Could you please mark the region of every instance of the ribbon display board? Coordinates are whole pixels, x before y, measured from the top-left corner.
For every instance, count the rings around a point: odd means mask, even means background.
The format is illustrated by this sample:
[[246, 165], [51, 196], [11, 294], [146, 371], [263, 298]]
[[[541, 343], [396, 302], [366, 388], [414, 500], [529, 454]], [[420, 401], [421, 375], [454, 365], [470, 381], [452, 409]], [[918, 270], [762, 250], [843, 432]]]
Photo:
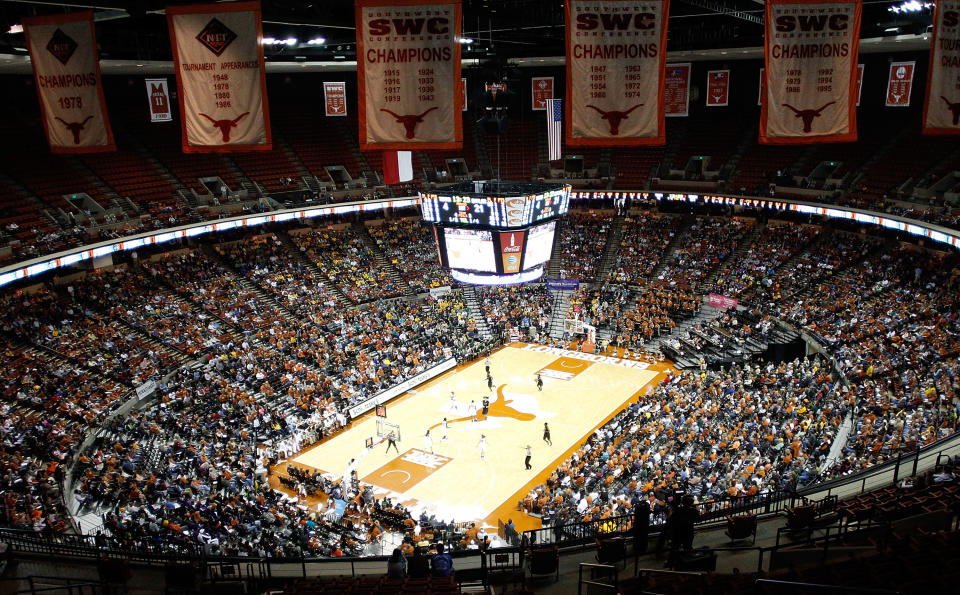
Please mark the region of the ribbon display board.
[[666, 55], [666, 27], [669, 10], [669, 0], [569, 0], [565, 3], [566, 17], [566, 144], [573, 146], [618, 146], [661, 145], [665, 143], [664, 75]]
[[759, 140], [760, 144], [803, 144], [829, 142], [852, 142], [856, 140], [856, 83], [859, 36], [862, 2], [858, 0], [836, 1], [806, 0], [768, 0], [766, 4], [765, 61], [766, 83], [766, 98], [762, 104]]
[[325, 104], [325, 116], [346, 116], [347, 114], [345, 86], [345, 82], [324, 82], [323, 85]]
[[933, 34], [923, 116], [923, 134], [944, 135], [960, 135], [960, 0], [938, 0], [935, 9], [933, 25]]
[[728, 106], [729, 102], [730, 74], [730, 70], [716, 70], [707, 72], [707, 93], [705, 105], [709, 107]]
[[260, 2], [238, 2], [206, 5], [170, 6], [166, 10], [179, 92], [178, 97], [181, 114], [182, 145], [184, 153], [234, 152], [271, 150], [272, 144], [263, 62]]
[[667, 64], [666, 71], [664, 89], [665, 115], [669, 117], [689, 117], [690, 77], [691, 63], [683, 63], [681, 64]]
[[914, 60], [907, 62], [895, 62], [891, 63], [889, 71], [885, 105], [887, 107], [908, 107], [910, 102], [915, 64]]
[[554, 98], [554, 77], [534, 77], [531, 79], [532, 99], [532, 110], [537, 111], [546, 111], [547, 100]]
[[455, 111], [464, 104], [461, 76], [460, 28], [461, 24], [461, 1], [421, 3], [416, 0], [357, 0], [355, 9], [357, 44], [359, 100], [359, 143], [361, 150], [459, 149], [462, 145], [462, 118]]
[[170, 101], [168, 87], [166, 79], [146, 79], [145, 81], [150, 111], [151, 122], [167, 122], [172, 121], [172, 111], [170, 105]]
[[31, 60], [37, 92], [43, 115], [42, 119], [52, 153], [86, 153], [112, 151], [116, 149], [106, 110], [97, 55], [92, 10], [69, 14], [24, 18], [22, 22]]

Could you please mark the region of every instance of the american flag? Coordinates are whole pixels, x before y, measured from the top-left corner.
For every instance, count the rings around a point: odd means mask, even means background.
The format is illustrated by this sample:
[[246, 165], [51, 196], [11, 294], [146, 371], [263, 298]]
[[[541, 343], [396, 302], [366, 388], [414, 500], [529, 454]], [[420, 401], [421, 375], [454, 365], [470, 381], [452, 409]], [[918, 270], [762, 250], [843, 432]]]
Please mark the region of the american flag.
[[547, 111], [548, 155], [549, 160], [552, 161], [561, 159], [561, 146], [563, 131], [562, 113], [562, 99], [547, 99]]

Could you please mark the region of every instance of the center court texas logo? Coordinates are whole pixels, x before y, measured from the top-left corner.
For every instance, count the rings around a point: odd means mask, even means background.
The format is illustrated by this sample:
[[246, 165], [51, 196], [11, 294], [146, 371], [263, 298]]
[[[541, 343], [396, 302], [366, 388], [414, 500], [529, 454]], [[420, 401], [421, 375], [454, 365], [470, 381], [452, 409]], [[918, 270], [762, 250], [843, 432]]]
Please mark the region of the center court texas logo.
[[231, 30], [216, 18], [212, 18], [195, 38], [219, 58], [222, 54], [237, 37], [237, 34]]
[[45, 48], [59, 61], [65, 66], [74, 53], [78, 46], [77, 42], [67, 35], [59, 28], [57, 28]]

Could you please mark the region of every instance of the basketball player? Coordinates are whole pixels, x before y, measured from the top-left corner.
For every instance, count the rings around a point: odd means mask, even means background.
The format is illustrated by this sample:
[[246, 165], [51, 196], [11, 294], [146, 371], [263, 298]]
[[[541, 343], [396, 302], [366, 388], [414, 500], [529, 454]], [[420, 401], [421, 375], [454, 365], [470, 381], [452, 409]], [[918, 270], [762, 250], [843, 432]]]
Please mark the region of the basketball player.
[[441, 441], [446, 441], [448, 438], [448, 423], [447, 418], [443, 418], [442, 425], [441, 423], [442, 431], [442, 436]]
[[552, 446], [550, 431], [548, 424], [545, 421], [544, 426], [543, 437], [543, 441], [550, 446]]
[[477, 407], [474, 401], [472, 399], [468, 407], [468, 414], [472, 419], [472, 421], [477, 421]]
[[395, 434], [392, 430], [387, 436], [388, 444], [387, 448], [385, 452], [388, 453], [391, 445], [395, 450], [399, 455], [398, 447], [397, 447]]
[[458, 407], [457, 408], [457, 404], [454, 390], [451, 389], [450, 394], [450, 409], [451, 413], [456, 411]]
[[490, 374], [491, 362], [490, 363], [489, 357], [485, 357], [485, 363], [484, 361], [486, 374], [489, 378]]
[[525, 447], [526, 451], [525, 462], [525, 467], [527, 471], [533, 468], [530, 463], [532, 456], [532, 450], [529, 444]]
[[428, 451], [433, 455], [433, 441], [430, 435], [430, 431], [428, 428], [424, 436], [424, 450]]
[[485, 435], [481, 435], [481, 437], [478, 443], [478, 447], [481, 460], [485, 460], [485, 454], [487, 445]]
[[485, 418], [487, 417], [489, 410], [490, 400], [489, 396], [484, 396], [482, 400], [482, 412]]
[[543, 381], [541, 375], [538, 373], [536, 377], [536, 385], [538, 389], [538, 391], [542, 391]]
[[488, 376], [487, 379], [488, 389], [492, 391], [493, 389], [493, 380], [491, 376]]

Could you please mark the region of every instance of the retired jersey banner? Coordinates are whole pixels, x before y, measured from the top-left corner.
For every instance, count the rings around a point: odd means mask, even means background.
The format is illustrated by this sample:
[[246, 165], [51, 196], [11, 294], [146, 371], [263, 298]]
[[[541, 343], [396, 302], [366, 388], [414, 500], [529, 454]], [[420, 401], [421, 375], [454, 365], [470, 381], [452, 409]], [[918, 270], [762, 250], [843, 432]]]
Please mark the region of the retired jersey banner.
[[345, 92], [345, 82], [323, 82], [325, 105], [325, 116], [346, 116], [347, 112]]
[[204, 5], [170, 6], [166, 10], [179, 92], [178, 97], [181, 115], [182, 147], [185, 153], [264, 151], [272, 148], [263, 56], [260, 2], [237, 2]]
[[927, 81], [922, 130], [923, 134], [944, 135], [960, 135], [960, 0], [937, 0], [934, 14], [930, 64]]
[[709, 107], [724, 106], [728, 106], [729, 102], [730, 70], [716, 70], [707, 72], [707, 92], [705, 105]]
[[685, 117], [689, 115], [690, 63], [668, 64], [666, 68], [664, 91], [665, 115], [669, 117]]
[[33, 69], [36, 87], [43, 115], [42, 119], [52, 153], [86, 153], [112, 151], [116, 149], [106, 110], [97, 53], [92, 10], [68, 14], [23, 18], [22, 22]]
[[150, 111], [151, 122], [167, 122], [172, 121], [172, 111], [170, 105], [170, 101], [168, 87], [166, 79], [145, 79]]
[[857, 63], [862, 0], [829, 1], [815, 0], [768, 0], [766, 4], [765, 47], [766, 96], [762, 103], [759, 140], [760, 144], [803, 144], [829, 142], [854, 142], [857, 137], [856, 114], [856, 89]]
[[618, 146], [661, 145], [665, 144], [665, 126], [664, 75], [666, 56], [666, 29], [670, 0], [569, 0], [565, 3], [566, 19], [566, 144], [573, 146]]
[[462, 117], [454, 111], [464, 103], [461, 78], [461, 47], [457, 40], [460, 36], [461, 20], [461, 0], [431, 3], [420, 0], [357, 0], [355, 5], [359, 98], [359, 143], [361, 150], [456, 149], [462, 147]]
[[910, 105], [910, 101], [915, 64], [914, 60], [909, 62], [892, 62], [889, 71], [885, 107], [906, 107]]
[[531, 79], [532, 93], [532, 110], [539, 111], [546, 111], [547, 100], [554, 98], [554, 77], [534, 77]]

